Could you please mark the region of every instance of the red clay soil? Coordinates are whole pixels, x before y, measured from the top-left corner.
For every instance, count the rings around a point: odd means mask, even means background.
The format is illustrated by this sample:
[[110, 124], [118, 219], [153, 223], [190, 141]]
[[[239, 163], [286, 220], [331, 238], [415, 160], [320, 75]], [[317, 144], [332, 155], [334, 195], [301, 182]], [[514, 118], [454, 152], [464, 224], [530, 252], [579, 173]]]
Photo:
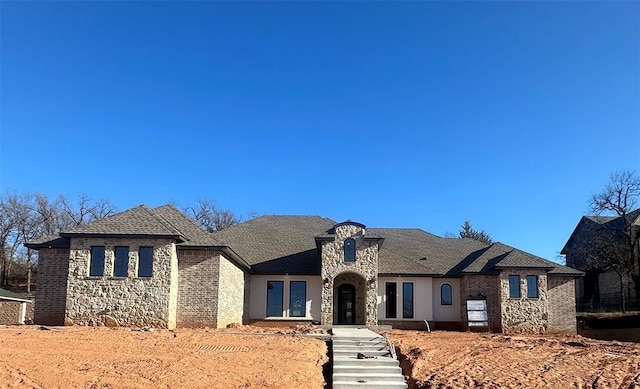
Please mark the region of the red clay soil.
[[427, 332], [394, 330], [387, 333], [400, 351], [403, 367], [411, 369], [411, 384], [413, 388], [572, 388], [611, 388], [640, 389], [640, 344], [593, 340], [577, 336], [570, 337], [532, 336], [445, 332]]
[[181, 329], [175, 332], [164, 330], [146, 332], [120, 328], [55, 327], [50, 330], [39, 330], [40, 326], [0, 327], [0, 388], [234, 388], [322, 388], [324, 384], [322, 366], [327, 360], [325, 342], [293, 334], [307, 331], [242, 327], [219, 330], [196, 329]]

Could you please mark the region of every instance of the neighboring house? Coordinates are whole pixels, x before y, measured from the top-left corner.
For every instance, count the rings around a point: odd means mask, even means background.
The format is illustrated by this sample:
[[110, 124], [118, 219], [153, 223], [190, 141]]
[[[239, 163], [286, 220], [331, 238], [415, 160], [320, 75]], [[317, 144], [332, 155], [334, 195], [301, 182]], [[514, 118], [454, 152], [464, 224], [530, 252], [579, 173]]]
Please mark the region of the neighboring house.
[[[579, 307], [584, 310], [595, 310], [613, 308], [619, 309], [621, 304], [620, 291], [622, 287], [627, 303], [633, 305], [636, 295], [634, 284], [631, 279], [621, 280], [617, 273], [608, 266], [605, 256], [614, 251], [606, 249], [617, 246], [626, 247], [625, 236], [620, 232], [624, 230], [624, 220], [619, 216], [583, 216], [572, 233], [561, 252], [565, 256], [567, 266], [585, 271], [585, 277], [578, 280], [576, 287], [576, 296]], [[627, 214], [627, 223], [636, 235], [640, 229], [640, 208]]]
[[9, 325], [24, 324], [26, 319], [27, 305], [32, 303], [31, 300], [23, 298], [22, 296], [4, 289], [0, 289], [0, 324], [5, 325]]
[[28, 247], [39, 250], [39, 275], [36, 293], [35, 322], [46, 324], [90, 324], [150, 325], [170, 328], [194, 326], [223, 327], [233, 322], [250, 323], [269, 321], [367, 325], [390, 324], [399, 327], [424, 328], [425, 319], [435, 328], [467, 329], [467, 299], [486, 299], [489, 326], [493, 331], [576, 332], [574, 279], [583, 273], [499, 243], [487, 245], [471, 239], [441, 238], [418, 229], [372, 228], [350, 221], [340, 223], [317, 216], [263, 216], [212, 234], [206, 232], [171, 205], [151, 209], [141, 206], [54, 236], [27, 243]]

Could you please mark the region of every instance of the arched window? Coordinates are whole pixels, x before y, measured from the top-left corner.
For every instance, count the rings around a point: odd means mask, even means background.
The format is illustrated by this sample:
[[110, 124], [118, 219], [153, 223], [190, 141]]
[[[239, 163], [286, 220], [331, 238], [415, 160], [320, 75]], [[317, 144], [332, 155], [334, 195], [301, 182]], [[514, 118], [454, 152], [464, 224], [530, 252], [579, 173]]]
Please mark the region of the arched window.
[[351, 238], [347, 238], [344, 242], [344, 262], [355, 262], [356, 258], [355, 240]]
[[441, 305], [452, 305], [453, 298], [452, 297], [452, 286], [449, 284], [442, 284], [441, 287]]

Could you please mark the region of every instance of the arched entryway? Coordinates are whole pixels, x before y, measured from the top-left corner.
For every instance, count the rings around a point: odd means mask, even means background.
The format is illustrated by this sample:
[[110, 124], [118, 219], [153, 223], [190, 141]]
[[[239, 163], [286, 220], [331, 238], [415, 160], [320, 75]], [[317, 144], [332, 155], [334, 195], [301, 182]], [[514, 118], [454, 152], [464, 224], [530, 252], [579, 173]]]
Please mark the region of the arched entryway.
[[342, 273], [335, 277], [334, 281], [333, 296], [333, 324], [346, 325], [363, 325], [365, 322], [365, 306], [366, 296], [365, 281], [363, 277], [355, 273]]

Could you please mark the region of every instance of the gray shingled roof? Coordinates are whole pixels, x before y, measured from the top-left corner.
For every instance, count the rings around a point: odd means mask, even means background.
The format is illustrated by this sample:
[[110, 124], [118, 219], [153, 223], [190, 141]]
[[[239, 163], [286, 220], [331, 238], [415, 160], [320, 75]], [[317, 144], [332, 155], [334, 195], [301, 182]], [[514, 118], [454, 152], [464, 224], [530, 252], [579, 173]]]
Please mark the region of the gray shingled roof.
[[260, 273], [273, 274], [320, 274], [320, 263], [316, 248], [314, 236], [323, 234], [336, 223], [332, 220], [316, 216], [272, 216], [263, 216], [214, 233], [214, 238], [221, 243], [229, 246], [252, 266], [253, 270]]
[[116, 235], [120, 236], [127, 235], [156, 236], [172, 237], [184, 242], [186, 238], [182, 233], [161, 217], [159, 217], [150, 209], [144, 205], [139, 206], [117, 214], [83, 225], [65, 231], [60, 234], [62, 236], [87, 235]]
[[31, 240], [31, 241], [24, 244], [27, 247], [32, 249], [47, 248], [60, 248], [69, 247], [69, 238], [61, 237], [57, 235], [51, 235], [44, 237], [36, 239]]
[[[385, 239], [379, 253], [379, 274], [407, 274], [441, 276], [458, 276], [465, 273], [496, 273], [498, 268], [538, 268], [550, 270], [555, 274], [581, 275], [578, 271], [562, 266], [525, 252], [500, 243], [489, 245], [470, 239], [442, 238], [419, 229], [381, 228], [366, 228], [366, 236]], [[329, 236], [331, 229], [336, 223], [332, 220], [316, 216], [282, 216], [273, 215], [260, 217], [213, 234], [221, 244], [229, 246], [249, 263], [254, 271], [265, 274], [320, 274], [320, 258], [314, 242], [316, 237], [325, 238]]]
[[27, 299], [20, 295], [7, 290], [3, 289], [0, 288], [0, 300], [10, 300], [24, 302], [31, 302], [31, 300]]
[[178, 246], [187, 247], [198, 246], [213, 247], [222, 245], [212, 236], [214, 235], [205, 231], [196, 223], [173, 206], [169, 204], [152, 209], [154, 213], [168, 223], [188, 240], [178, 244]]

